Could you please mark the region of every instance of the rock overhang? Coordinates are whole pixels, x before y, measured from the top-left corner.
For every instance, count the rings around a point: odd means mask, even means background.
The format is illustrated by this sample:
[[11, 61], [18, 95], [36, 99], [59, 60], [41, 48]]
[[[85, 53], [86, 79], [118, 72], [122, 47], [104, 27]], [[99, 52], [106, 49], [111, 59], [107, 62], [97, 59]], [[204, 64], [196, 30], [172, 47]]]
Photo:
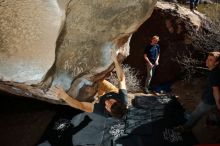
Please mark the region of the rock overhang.
[[12, 3], [12, 1], [2, 1], [0, 8], [1, 13], [0, 18], [2, 22], [1, 33], [2, 37], [1, 42], [1, 66], [0, 70], [1, 82], [1, 89], [23, 96], [46, 98], [43, 91], [54, 84], [61, 84], [65, 89], [69, 89], [72, 83], [78, 78], [86, 78], [90, 80], [95, 81], [98, 76], [103, 76], [113, 69], [112, 62], [110, 58], [111, 47], [117, 47], [120, 53], [127, 57], [129, 50], [129, 41], [131, 36], [144, 21], [149, 18], [157, 1], [147, 0], [130, 0], [92, 1], [82, 0], [78, 1], [64, 0], [48, 1], [26, 0], [24, 1], [17, 1]]

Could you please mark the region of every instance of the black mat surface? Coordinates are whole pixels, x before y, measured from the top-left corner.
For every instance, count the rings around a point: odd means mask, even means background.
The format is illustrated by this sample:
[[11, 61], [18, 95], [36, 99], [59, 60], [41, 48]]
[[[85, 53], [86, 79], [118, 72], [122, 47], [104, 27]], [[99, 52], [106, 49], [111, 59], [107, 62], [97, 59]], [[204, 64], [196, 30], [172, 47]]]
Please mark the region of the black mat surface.
[[179, 146], [190, 146], [197, 143], [195, 138], [192, 133], [187, 133], [183, 134], [175, 131], [173, 128], [178, 125], [184, 123], [184, 111], [181, 105], [177, 101], [174, 97], [170, 96], [149, 97], [140, 97], [136, 97], [133, 103], [134, 106], [130, 107], [127, 115], [123, 119], [119, 120], [108, 118], [103, 117], [92, 113], [75, 113], [71, 115], [65, 116], [65, 114], [59, 115], [54, 120], [51, 124], [38, 146], [60, 146], [64, 145], [69, 146], [115, 146], [119, 144], [122, 146]]

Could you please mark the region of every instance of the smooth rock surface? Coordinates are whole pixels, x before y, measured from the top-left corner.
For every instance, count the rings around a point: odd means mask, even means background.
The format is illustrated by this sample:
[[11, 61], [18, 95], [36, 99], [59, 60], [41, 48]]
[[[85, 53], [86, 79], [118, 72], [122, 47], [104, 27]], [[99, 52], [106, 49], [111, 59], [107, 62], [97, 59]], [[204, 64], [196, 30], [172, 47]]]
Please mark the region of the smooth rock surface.
[[[94, 82], [103, 77], [113, 69], [111, 57], [111, 48], [117, 48], [122, 55], [122, 59], [129, 54], [129, 43], [131, 36], [138, 28], [141, 24], [149, 18], [153, 10], [157, 0], [97, 0], [93, 1], [83, 0], [59, 0], [51, 1], [47, 0], [43, 1], [34, 0], [16, 1], [9, 0], [5, 1], [0, 1], [0, 20], [1, 24], [0, 33], [1, 37], [0, 42], [1, 42], [0, 53], [1, 57], [0, 62], [0, 80], [1, 82], [0, 89], [18, 95], [32, 97], [47, 98], [52, 99], [46, 96], [43, 91], [49, 88], [51, 85], [58, 84], [64, 87], [64, 89], [68, 90], [77, 78], [85, 78]], [[28, 86], [34, 84], [36, 86]]]

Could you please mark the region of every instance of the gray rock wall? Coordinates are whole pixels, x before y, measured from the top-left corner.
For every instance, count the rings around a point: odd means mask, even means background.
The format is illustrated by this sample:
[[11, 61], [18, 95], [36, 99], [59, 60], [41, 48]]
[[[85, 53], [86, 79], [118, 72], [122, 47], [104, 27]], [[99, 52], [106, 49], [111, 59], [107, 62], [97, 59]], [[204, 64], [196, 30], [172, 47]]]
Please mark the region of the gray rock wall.
[[65, 13], [60, 7], [56, 1], [44, 0], [45, 1], [31, 0], [20, 0], [16, 1], [12, 0], [6, 0], [4, 1], [0, 1], [0, 54], [0, 76], [1, 80], [6, 81], [22, 82], [35, 83], [40, 82], [45, 74], [52, 65], [55, 59], [55, 55], [56, 41], [59, 35], [61, 27], [64, 21], [65, 17]]
[[[1, 37], [0, 42], [0, 89], [5, 90], [14, 94], [31, 97], [48, 98], [42, 91], [48, 88], [52, 84], [61, 84], [65, 89], [69, 89], [74, 80], [81, 78], [86, 78], [93, 81], [104, 76], [113, 68], [110, 56], [111, 48], [116, 47], [123, 56], [129, 55], [129, 38], [133, 32], [135, 32], [141, 24], [149, 18], [153, 10], [156, 0], [70, 0], [56, 0], [52, 1], [48, 0], [41, 1], [37, 0], [19, 0], [15, 1], [11, 0], [0, 1], [0, 23], [1, 21], [0, 34]], [[36, 86], [28, 86], [34, 84]]]

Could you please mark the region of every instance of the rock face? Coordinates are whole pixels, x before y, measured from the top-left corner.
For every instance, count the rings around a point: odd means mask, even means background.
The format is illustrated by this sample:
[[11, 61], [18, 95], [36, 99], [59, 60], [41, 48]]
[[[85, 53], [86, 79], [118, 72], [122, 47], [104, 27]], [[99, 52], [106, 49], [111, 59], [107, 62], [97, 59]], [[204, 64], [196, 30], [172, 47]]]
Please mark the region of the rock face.
[[46, 0], [42, 1], [36, 0], [29, 0], [17, 1], [9, 0], [5, 1], [0, 0], [0, 23], [1, 21], [0, 34], [1, 37], [0, 42], [0, 89], [18, 95], [37, 98], [44, 100], [48, 99], [52, 102], [58, 100], [55, 98], [50, 98], [45, 95], [44, 90], [48, 88], [52, 84], [61, 84], [65, 89], [69, 89], [77, 78], [86, 78], [91, 81], [94, 82], [103, 77], [113, 69], [112, 62], [110, 58], [111, 47], [116, 47], [123, 56], [129, 55], [129, 43], [132, 33], [136, 31], [141, 24], [149, 18], [153, 10], [156, 0], [110, 0], [106, 1], [100, 0], [94, 1], [82, 0], [78, 1], [72, 0]]
[[0, 1], [0, 23], [1, 21], [0, 33], [1, 37], [0, 42], [0, 74], [1, 80], [6, 81], [21, 82], [36, 83], [40, 82], [43, 77], [47, 71], [52, 65], [55, 59], [55, 53], [56, 41], [60, 32], [61, 27], [64, 22], [65, 14], [61, 9], [57, 2], [49, 1], [33, 1], [29, 0], [19, 1], [8, 0], [6, 1]]
[[[144, 47], [150, 42], [152, 36], [157, 35], [161, 37], [159, 42], [161, 49], [160, 59], [156, 74], [152, 82], [153, 86], [165, 84], [169, 82], [175, 81], [181, 72], [181, 65], [184, 65], [178, 63], [176, 57], [183, 61], [184, 57], [195, 58], [199, 59], [204, 62], [206, 54], [209, 50], [220, 49], [220, 35], [215, 33], [212, 28], [213, 25], [210, 22], [205, 16], [197, 11], [193, 12], [187, 8], [174, 4], [163, 2], [158, 2], [151, 17], [142, 25], [140, 27], [137, 32], [134, 33], [131, 39], [130, 55], [126, 58], [125, 62], [135, 68], [140, 72], [140, 76], [143, 84], [146, 76], [146, 65], [143, 56], [144, 51]], [[186, 69], [192, 69], [194, 64], [193, 64], [185, 60]], [[205, 64], [199, 62], [201, 66]]]

